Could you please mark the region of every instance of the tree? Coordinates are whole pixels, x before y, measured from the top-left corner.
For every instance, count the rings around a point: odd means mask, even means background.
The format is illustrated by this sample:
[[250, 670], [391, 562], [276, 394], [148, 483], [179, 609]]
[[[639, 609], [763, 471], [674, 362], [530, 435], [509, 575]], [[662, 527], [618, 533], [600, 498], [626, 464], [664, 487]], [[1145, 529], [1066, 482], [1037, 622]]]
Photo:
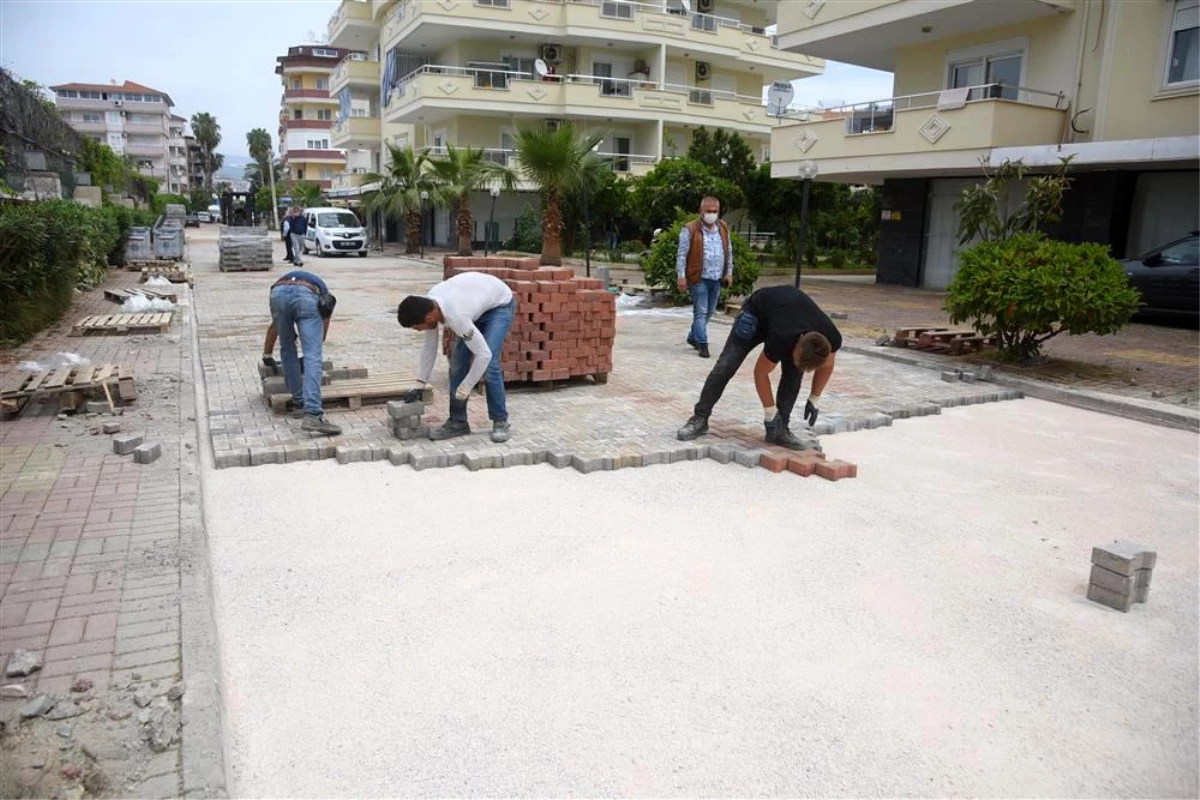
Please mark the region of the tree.
[[379, 188], [363, 198], [363, 208], [372, 214], [380, 210], [386, 216], [404, 224], [406, 228], [406, 253], [411, 255], [417, 252], [420, 246], [421, 217], [423, 209], [422, 192], [435, 193], [435, 179], [426, 153], [416, 154], [411, 147], [398, 147], [389, 143], [389, 163], [385, 172], [369, 174], [363, 177], [364, 184], [376, 183]]
[[544, 206], [541, 265], [558, 266], [562, 263], [563, 200], [569, 196], [594, 192], [604, 172], [612, 173], [608, 160], [597, 155], [594, 149], [604, 138], [604, 134], [586, 134], [579, 132], [570, 124], [563, 124], [553, 129], [543, 126], [528, 127], [517, 130], [514, 140], [517, 169], [524, 178], [538, 187], [542, 194]]
[[508, 191], [515, 188], [514, 174], [506, 167], [487, 160], [483, 150], [469, 147], [461, 148], [449, 145], [445, 157], [430, 160], [436, 179], [436, 198], [439, 204], [448, 207], [457, 206], [458, 255], [473, 255], [473, 218], [470, 208], [470, 194], [498, 185]]
[[152, 204], [158, 190], [160, 183], [158, 179], [135, 172], [129, 174], [129, 189], [134, 198], [149, 206]]
[[252, 190], [256, 191], [258, 187], [269, 185], [270, 177], [268, 170], [272, 166], [272, 141], [269, 133], [264, 128], [256, 128], [245, 134], [249, 153], [254, 162], [246, 167], [244, 178], [252, 182]]
[[194, 212], [206, 211], [208, 206], [212, 204], [212, 197], [210, 193], [199, 187], [194, 187], [189, 190], [188, 203], [189, 211]]
[[748, 188], [751, 177], [756, 171], [755, 158], [750, 147], [739, 133], [718, 128], [710, 134], [703, 125], [694, 132], [686, 157], [706, 166], [715, 174], [731, 181], [739, 187], [745, 196], [749, 196]]
[[321, 200], [321, 190], [320, 185], [306, 181], [297, 181], [291, 188], [291, 196], [294, 204], [304, 208], [313, 207], [319, 204]]
[[[652, 242], [649, 255], [643, 260], [643, 270], [648, 284], [666, 291], [673, 300], [683, 303], [687, 298], [687, 294], [678, 290], [676, 274], [676, 257], [680, 233], [683, 226], [694, 218], [693, 214], [683, 213], [673, 222], [664, 228], [663, 232]], [[730, 240], [734, 264], [732, 287], [721, 289], [722, 299], [734, 296], [745, 296], [751, 293], [760, 273], [761, 267], [748, 243], [736, 232], [730, 231]]]
[[686, 158], [663, 160], [649, 173], [637, 182], [632, 197], [632, 208], [643, 227], [643, 232], [649, 234], [653, 229], [669, 227], [681, 213], [698, 213], [700, 201], [709, 194], [720, 199], [723, 210], [741, 207], [743, 203], [742, 192], [733, 182], [718, 176], [704, 165]]
[[92, 185], [98, 186], [107, 191], [121, 192], [128, 186], [129, 170], [124, 160], [107, 145], [98, 143], [88, 138], [83, 138], [79, 164], [79, 169], [90, 174]]
[[[264, 170], [263, 166], [256, 162], [252, 162], [245, 165], [242, 178], [252, 184], [251, 190], [256, 192], [261, 188], [265, 187], [269, 189], [270, 183], [270, 175]], [[272, 168], [276, 176], [281, 175], [281, 163], [276, 159], [272, 164]], [[277, 185], [280, 179], [276, 177]]]
[[196, 112], [191, 118], [192, 133], [201, 149], [205, 159], [205, 172], [206, 178], [205, 187], [211, 192], [213, 185], [213, 175], [219, 167], [214, 158], [216, 149], [221, 141], [220, 127], [215, 117], [207, 112]]
[[1060, 159], [1060, 167], [1056, 173], [1031, 179], [1026, 184], [1023, 201], [1016, 209], [1009, 209], [1007, 203], [1012, 182], [1020, 183], [1025, 177], [1027, 170], [1022, 161], [1006, 161], [992, 174], [988, 174], [985, 158], [980, 160], [987, 181], [964, 188], [954, 209], [960, 214], [959, 245], [965, 244], [973, 240], [994, 241], [1003, 239], [1023, 231], [1037, 231], [1042, 223], [1059, 221], [1063, 198], [1071, 183], [1067, 173], [1073, 155]]

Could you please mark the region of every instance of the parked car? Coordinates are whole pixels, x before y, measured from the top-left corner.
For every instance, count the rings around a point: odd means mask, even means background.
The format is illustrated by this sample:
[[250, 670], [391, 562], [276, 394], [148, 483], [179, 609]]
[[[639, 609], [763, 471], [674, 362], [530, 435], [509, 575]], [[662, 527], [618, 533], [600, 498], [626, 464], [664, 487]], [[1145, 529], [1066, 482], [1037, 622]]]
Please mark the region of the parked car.
[[304, 254], [314, 251], [320, 256], [341, 255], [356, 253], [361, 257], [367, 256], [369, 243], [367, 232], [356, 215], [348, 209], [332, 207], [310, 208], [305, 211], [308, 227], [304, 242]]
[[200, 212], [196, 212], [196, 216], [200, 222], [207, 223], [211, 221], [211, 217], [208, 211], [202, 211]]
[[200, 215], [196, 212], [190, 212], [185, 219], [185, 227], [193, 227], [200, 228]]
[[1200, 316], [1200, 231], [1193, 231], [1188, 235], [1159, 247], [1137, 259], [1127, 259], [1122, 262], [1131, 283], [1142, 295], [1142, 312], [1176, 315]]

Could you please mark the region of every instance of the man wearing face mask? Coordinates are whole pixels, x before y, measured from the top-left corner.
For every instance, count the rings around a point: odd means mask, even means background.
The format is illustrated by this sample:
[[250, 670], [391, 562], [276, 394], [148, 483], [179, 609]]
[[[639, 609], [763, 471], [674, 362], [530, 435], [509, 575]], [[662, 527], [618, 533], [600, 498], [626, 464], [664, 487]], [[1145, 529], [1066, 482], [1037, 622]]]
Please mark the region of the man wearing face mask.
[[726, 223], [719, 218], [720, 201], [712, 196], [705, 196], [700, 203], [700, 218], [684, 225], [680, 232], [676, 261], [678, 289], [690, 293], [693, 304], [693, 320], [687, 343], [697, 350], [700, 357], [709, 359], [708, 323], [715, 311], [722, 285], [732, 286], [733, 260], [729, 229]]

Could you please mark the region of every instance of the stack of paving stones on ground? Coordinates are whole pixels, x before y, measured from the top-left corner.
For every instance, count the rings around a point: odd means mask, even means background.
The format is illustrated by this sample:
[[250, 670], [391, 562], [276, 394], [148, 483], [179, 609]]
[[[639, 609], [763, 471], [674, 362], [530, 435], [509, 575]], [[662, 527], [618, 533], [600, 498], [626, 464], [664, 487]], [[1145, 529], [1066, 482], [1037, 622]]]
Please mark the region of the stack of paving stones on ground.
[[1134, 603], [1147, 603], [1153, 571], [1157, 560], [1156, 552], [1143, 545], [1128, 541], [1118, 541], [1108, 545], [1094, 547], [1092, 553], [1092, 563], [1087, 594], [1089, 600], [1123, 612], [1128, 612]]
[[[325, 410], [344, 431], [340, 437], [317, 437], [300, 431], [301, 421], [273, 414], [263, 402], [258, 368], [273, 274], [235, 273], [216, 276], [215, 249], [202, 243], [191, 250], [198, 279], [195, 291], [202, 365], [207, 392], [209, 433], [217, 468], [323, 459], [389, 461], [419, 469], [458, 467], [481, 469], [543, 463], [589, 472], [707, 458], [797, 474], [820, 474], [812, 456], [764, 446], [761, 410], [747, 366], [729, 385], [711, 420], [710, 435], [682, 444], [674, 433], [687, 420], [713, 360], [699, 359], [685, 341], [689, 324], [688, 309], [654, 313], [617, 312], [612, 371], [605, 385], [579, 378], [547, 389], [511, 385], [507, 400], [513, 438], [502, 444], [491, 443], [484, 397], [473, 395], [468, 409], [473, 435], [439, 442], [420, 439], [398, 440], [385, 406]], [[399, 328], [395, 306], [406, 294], [422, 294], [443, 278], [444, 267], [415, 261], [356, 259], [351, 270], [339, 258], [309, 264], [339, 298], [322, 356], [335, 364], [364, 363], [371, 373], [414, 371], [424, 335]], [[935, 372], [842, 352], [817, 425], [811, 430], [797, 418], [791, 428], [836, 462], [836, 433], [893, 425], [894, 421], [940, 413], [942, 408], [1014, 399], [1021, 394], [983, 381], [944, 383]], [[447, 362], [439, 358], [421, 424], [436, 428], [447, 417]], [[713, 340], [724, 341], [728, 322], [714, 320]], [[828, 475], [853, 476], [849, 466], [821, 467]]]
[[[13, 352], [3, 371], [15, 370], [17, 362], [46, 360], [61, 352], [75, 353], [93, 362], [129, 364], [136, 370], [137, 399], [110, 413], [106, 403], [87, 403], [75, 414], [60, 414], [53, 396], [44, 404], [31, 401], [18, 416], [0, 420], [0, 664], [7, 665], [18, 650], [35, 655], [41, 666], [28, 674], [6, 676], [0, 699], [0, 717], [11, 724], [20, 708], [44, 696], [45, 716], [33, 715], [8, 732], [5, 753], [20, 782], [38, 795], [38, 774], [22, 761], [22, 742], [47, 725], [59, 759], [73, 759], [84, 771], [74, 784], [98, 771], [105, 775], [113, 796], [150, 797], [178, 796], [184, 789], [180, 746], [174, 734], [162, 750], [148, 749], [148, 723], [130, 698], [136, 693], [154, 704], [181, 679], [180, 595], [184, 569], [181, 500], [186, 493], [195, 500], [194, 444], [185, 453], [184, 442], [195, 435], [190, 324], [186, 313], [177, 314], [168, 333], [69, 339], [70, 321], [80, 314], [99, 314], [110, 308], [99, 288], [79, 297], [60, 323]], [[112, 271], [104, 288], [135, 286], [138, 275]], [[147, 442], [152, 442], [153, 458], [136, 460]], [[181, 304], [188, 304], [188, 290], [179, 288]], [[91, 741], [91, 755], [79, 752]]]

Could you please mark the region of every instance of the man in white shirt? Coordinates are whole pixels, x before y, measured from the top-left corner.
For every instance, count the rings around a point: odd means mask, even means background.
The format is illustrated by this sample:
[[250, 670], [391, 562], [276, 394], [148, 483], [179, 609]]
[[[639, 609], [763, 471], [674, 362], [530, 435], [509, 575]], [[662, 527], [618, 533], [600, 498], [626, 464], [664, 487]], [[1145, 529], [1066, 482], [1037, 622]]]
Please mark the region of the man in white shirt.
[[[471, 391], [482, 376], [485, 382], [488, 412], [493, 424], [491, 439], [495, 442], [506, 442], [510, 434], [500, 356], [504, 342], [515, 316], [516, 302], [510, 289], [499, 279], [486, 273], [464, 272], [435, 285], [425, 296], [414, 295], [406, 297], [398, 306], [397, 318], [402, 327], [426, 332], [416, 377], [423, 384], [427, 384], [435, 364], [439, 343], [439, 325], [444, 324], [458, 336], [450, 364], [449, 389], [451, 394], [449, 419], [429, 434], [432, 440], [442, 440], [470, 434], [466, 405]], [[404, 397], [406, 402], [419, 400], [422, 389], [414, 389]]]

